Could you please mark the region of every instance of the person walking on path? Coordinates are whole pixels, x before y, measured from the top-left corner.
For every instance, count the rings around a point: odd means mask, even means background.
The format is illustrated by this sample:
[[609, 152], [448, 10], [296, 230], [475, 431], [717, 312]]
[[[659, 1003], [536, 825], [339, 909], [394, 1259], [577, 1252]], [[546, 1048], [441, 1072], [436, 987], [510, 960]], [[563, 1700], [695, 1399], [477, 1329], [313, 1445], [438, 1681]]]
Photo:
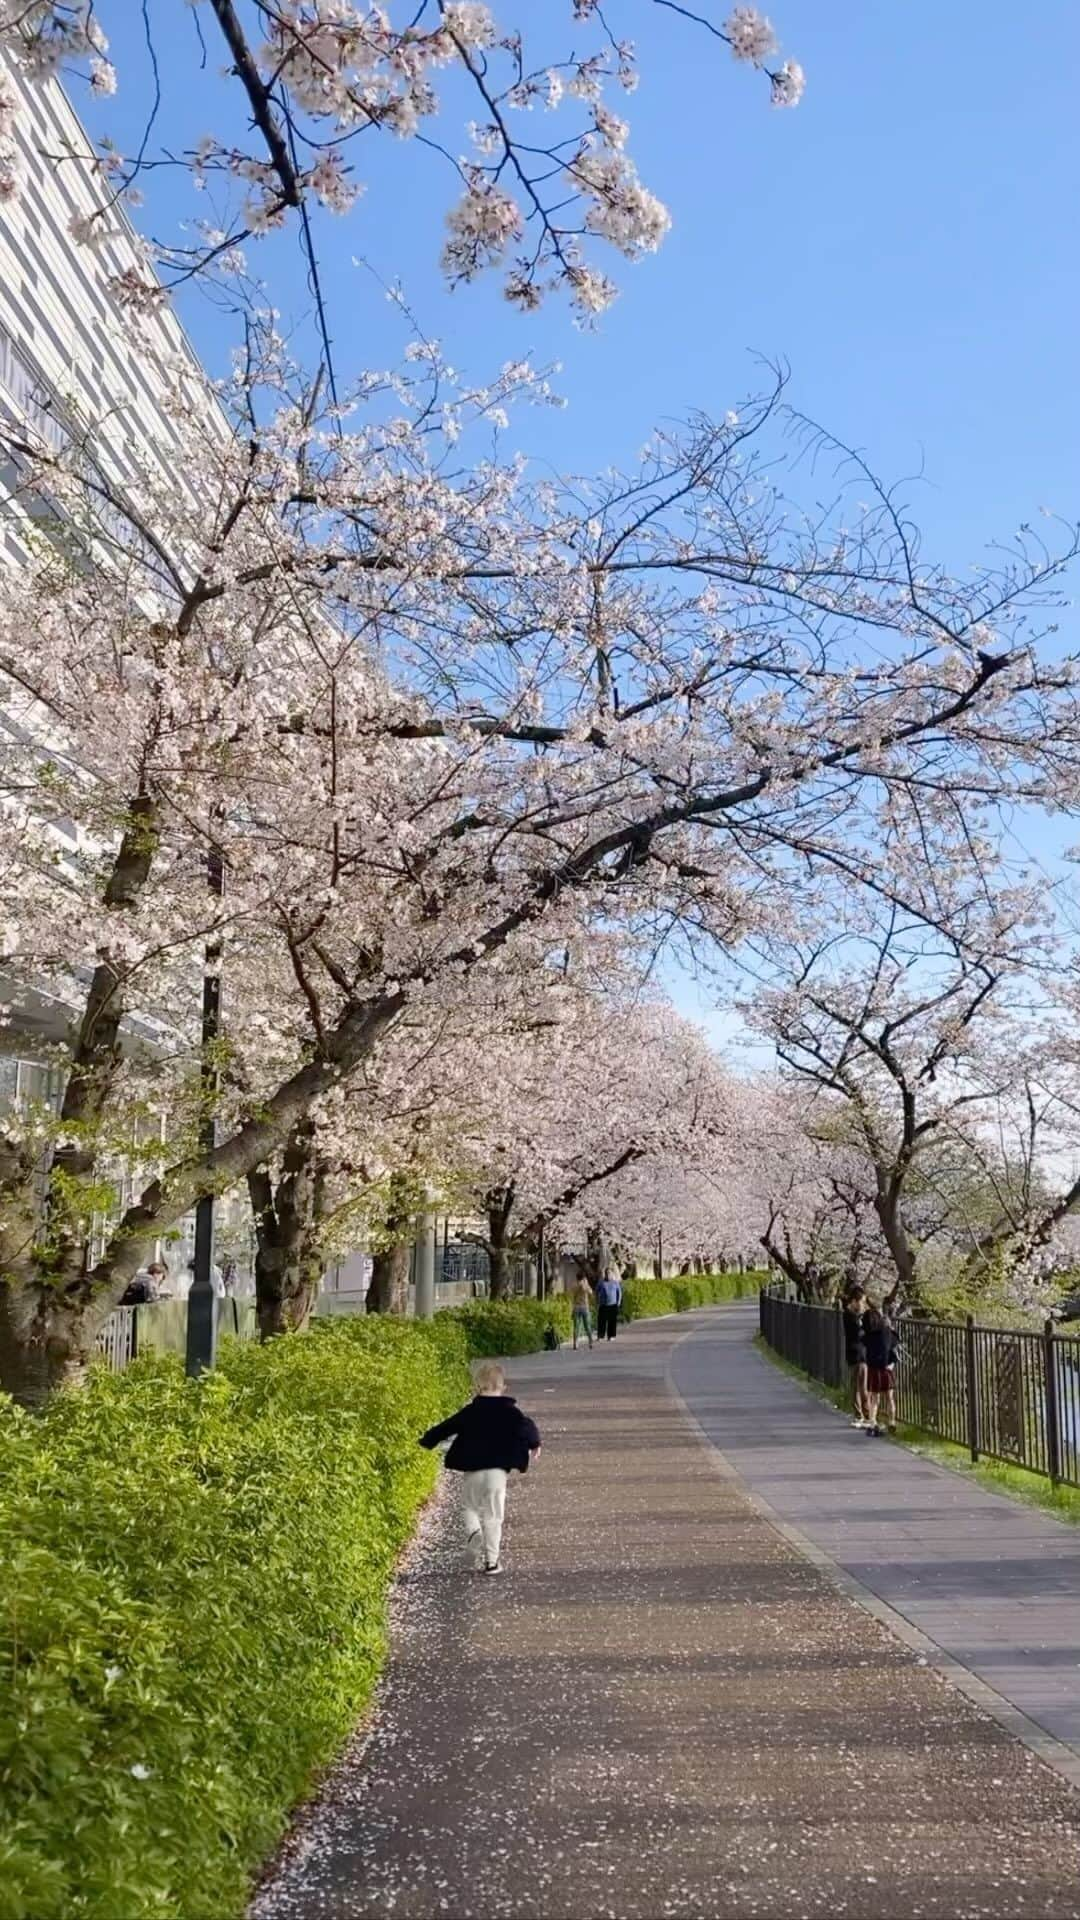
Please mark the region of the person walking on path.
[[514, 1398], [507, 1394], [504, 1370], [493, 1359], [477, 1362], [473, 1371], [476, 1395], [448, 1419], [422, 1434], [419, 1444], [431, 1450], [445, 1440], [452, 1440], [445, 1460], [446, 1468], [463, 1474], [463, 1514], [467, 1537], [477, 1570], [493, 1575], [502, 1572], [500, 1555], [508, 1475], [512, 1471], [527, 1472], [532, 1457], [540, 1451], [541, 1437], [537, 1426], [518, 1406]]
[[[896, 1333], [886, 1313], [872, 1306], [864, 1317], [864, 1334], [867, 1374], [866, 1409], [868, 1433], [877, 1435], [885, 1431], [894, 1431], [896, 1426], [895, 1367], [897, 1340]], [[878, 1424], [879, 1403], [884, 1407], [884, 1427]]]
[[597, 1287], [597, 1339], [611, 1341], [616, 1337], [618, 1318], [622, 1295], [621, 1281], [608, 1269]]
[[866, 1294], [860, 1286], [852, 1288], [844, 1298], [842, 1314], [846, 1362], [851, 1380], [854, 1409], [852, 1425], [857, 1428], [865, 1428], [870, 1424], [867, 1394], [867, 1365], [864, 1323], [867, 1307]]
[[573, 1348], [577, 1349], [579, 1332], [586, 1335], [590, 1351], [593, 1345], [593, 1339], [591, 1319], [591, 1293], [586, 1279], [582, 1275], [574, 1286], [571, 1299], [572, 1309], [572, 1330]]

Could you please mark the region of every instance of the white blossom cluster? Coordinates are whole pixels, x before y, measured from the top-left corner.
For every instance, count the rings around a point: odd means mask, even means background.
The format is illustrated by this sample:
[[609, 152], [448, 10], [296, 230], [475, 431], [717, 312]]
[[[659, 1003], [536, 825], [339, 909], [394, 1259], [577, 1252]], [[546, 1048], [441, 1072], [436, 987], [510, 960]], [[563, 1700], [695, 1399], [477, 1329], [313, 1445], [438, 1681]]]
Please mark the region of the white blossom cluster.
[[735, 58], [761, 68], [778, 50], [778, 40], [770, 20], [752, 7], [742, 6], [735, 8], [724, 24], [723, 30], [728, 39]]
[[24, 70], [38, 80], [53, 78], [66, 64], [88, 60], [91, 85], [101, 94], [111, 94], [116, 88], [116, 74], [108, 58], [108, 41], [102, 29], [93, 0], [0, 0], [0, 34]]
[[[223, 240], [193, 261], [185, 239], [161, 255], [183, 280], [199, 269], [221, 275], [249, 235], [262, 236], [281, 228], [308, 197], [339, 216], [350, 211], [365, 188], [355, 169], [367, 146], [350, 146], [354, 134], [373, 127], [409, 139], [464, 90], [474, 94], [478, 110], [466, 123], [472, 158], [454, 162], [466, 188], [449, 211], [441, 264], [452, 283], [495, 268], [513, 305], [533, 309], [555, 288], [566, 293], [584, 320], [604, 310], [617, 289], [590, 251], [599, 241], [633, 261], [658, 249], [671, 223], [666, 208], [642, 182], [626, 152], [630, 129], [608, 95], [633, 93], [639, 79], [635, 51], [591, 0], [573, 0], [569, 23], [594, 43], [530, 65], [522, 28], [501, 21], [483, 0], [435, 0], [417, 9], [349, 0], [280, 0], [230, 19], [228, 72], [243, 119], [259, 131], [250, 142], [201, 129], [189, 139], [187, 157], [195, 190], [231, 176], [243, 186], [224, 223]], [[0, 0], [0, 43], [11, 48], [24, 73], [42, 80], [74, 65], [103, 96], [117, 85], [93, 0]], [[767, 71], [774, 105], [796, 105], [805, 86], [801, 68], [792, 60], [768, 71], [777, 42], [769, 21], [750, 7], [737, 7], [720, 31], [737, 59]], [[126, 161], [105, 141], [95, 164], [133, 205], [139, 167], [154, 162], [150, 153]], [[18, 193], [17, 155], [10, 139], [0, 145], [0, 198]], [[550, 130], [522, 126], [526, 115], [553, 116]], [[243, 37], [257, 19], [263, 39]]]
[[[145, 460], [120, 500], [74, 449], [25, 445], [11, 525], [27, 524], [27, 565], [0, 571], [0, 696], [8, 718], [0, 827], [5, 979], [71, 1004], [76, 1045], [89, 979], [105, 978], [111, 1007], [161, 1043], [150, 1061], [110, 1050], [98, 1067], [101, 1111], [70, 1135], [106, 1140], [143, 1105], [169, 1106], [183, 1144], [147, 1203], [155, 1235], [184, 1214], [207, 1180], [254, 1171], [245, 1119], [260, 1114], [259, 1150], [276, 1162], [299, 1119], [316, 1125], [339, 1184], [392, 1161], [509, 1173], [511, 1144], [531, 1128], [541, 1182], [521, 1172], [524, 1207], [589, 1207], [560, 1197], [610, 1153], [609, 1200], [593, 1219], [644, 1220], [644, 1159], [702, 1236], [727, 1239], [721, 1190], [736, 1179], [732, 1128], [743, 1097], [679, 1023], [650, 1009], [643, 982], [671, 938], [698, 957], [773, 952], [883, 894], [973, 914], [993, 809], [1023, 802], [1049, 781], [1061, 806], [1079, 796], [1077, 676], [1066, 662], [1044, 675], [1010, 612], [1053, 603], [1056, 558], [1040, 553], [985, 581], [906, 564], [906, 533], [857, 473], [829, 519], [802, 514], [781, 495], [780, 393], [651, 437], [632, 471], [559, 483], [493, 451], [492, 432], [516, 401], [551, 401], [546, 381], [515, 361], [482, 387], [456, 376], [432, 342], [416, 342], [403, 367], [373, 368], [333, 406], [301, 375], [274, 314], [255, 310], [220, 396], [238, 432], [213, 431], [179, 384], [171, 400], [190, 490]], [[784, 1148], [786, 1229], [819, 1250], [837, 1242], [851, 1195], [826, 1150], [852, 1164], [851, 1139]], [[204, 954], [219, 945], [227, 983], [219, 1146], [209, 1160], [190, 1145]], [[0, 1259], [30, 1288], [39, 1281], [22, 1218], [46, 1145], [31, 1115], [24, 1156], [0, 1193]], [[557, 1088], [586, 1075], [585, 1006], [610, 1013], [607, 1095], [579, 1094], [588, 1143], [563, 1119], [566, 1155], [557, 1154]], [[549, 1038], [554, 1095], [514, 1118], [529, 1059], [513, 1026], [530, 1023]], [[780, 1174], [762, 1137], [737, 1211], [768, 1226]], [[922, 1024], [947, 1046], [952, 1076], [976, 1071], [964, 1033], [940, 1008]], [[481, 1094], [440, 1105], [452, 1044]], [[640, 1089], [662, 1055], [667, 1093], [643, 1119]], [[222, 897], [207, 889], [207, 848], [220, 849], [228, 881]], [[948, 1111], [945, 1074], [921, 1093], [929, 1116]], [[100, 1280], [104, 1296], [129, 1254], [122, 1235]], [[150, 285], [136, 266], [129, 295], [136, 310]], [[914, 983], [901, 970], [894, 996], [905, 1010]], [[782, 1095], [766, 1133], [783, 1144]], [[965, 864], [953, 795], [964, 793]]]
[[14, 200], [18, 195], [20, 180], [20, 165], [16, 134], [16, 126], [18, 118], [18, 102], [10, 82], [0, 72], [0, 204]]

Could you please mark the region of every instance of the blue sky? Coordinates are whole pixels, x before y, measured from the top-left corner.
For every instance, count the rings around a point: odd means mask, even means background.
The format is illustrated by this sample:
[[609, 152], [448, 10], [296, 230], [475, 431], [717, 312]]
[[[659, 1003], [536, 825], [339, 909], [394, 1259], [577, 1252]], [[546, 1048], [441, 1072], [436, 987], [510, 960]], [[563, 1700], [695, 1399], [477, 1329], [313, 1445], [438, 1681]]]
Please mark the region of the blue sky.
[[[725, 410], [755, 384], [754, 353], [787, 360], [794, 403], [867, 450], [886, 476], [925, 472], [911, 495], [931, 552], [959, 570], [980, 560], [988, 543], [1047, 505], [1069, 517], [1080, 513], [1080, 394], [1075, 347], [1080, 288], [1075, 219], [1080, 149], [1073, 127], [1080, 54], [1080, 11], [1075, 0], [1045, 0], [1025, 11], [975, 0], [779, 0], [769, 9], [784, 47], [807, 70], [807, 95], [796, 112], [771, 111], [765, 82], [688, 24], [639, 0], [611, 1], [609, 18], [639, 45], [642, 85], [626, 106], [640, 174], [671, 208], [674, 228], [660, 254], [635, 267], [614, 263], [622, 295], [594, 334], [576, 331], [561, 301], [525, 318], [508, 308], [494, 282], [447, 292], [436, 265], [453, 182], [437, 156], [381, 136], [358, 142], [355, 159], [368, 191], [348, 219], [318, 218], [318, 237], [340, 373], [395, 358], [401, 328], [372, 279], [352, 263], [361, 254], [385, 280], [400, 279], [426, 331], [441, 338], [454, 362], [480, 377], [509, 357], [561, 362], [566, 411], [524, 415], [517, 438], [529, 454], [578, 471], [632, 459], [652, 423], [696, 409]], [[161, 132], [178, 142], [223, 124], [220, 83], [197, 74], [191, 9], [173, 0], [152, 9], [159, 57], [168, 82], [187, 74], [162, 115]], [[123, 89], [99, 119], [128, 143], [147, 103], [130, 63], [148, 80], [136, 7], [102, 0]], [[505, 24], [560, 21], [553, 54], [570, 44], [568, 0], [502, 0], [495, 10]], [[299, 319], [308, 304], [296, 252], [274, 243], [274, 293], [285, 312]], [[221, 321], [197, 299], [182, 309], [195, 344], [212, 363], [221, 348]], [[158, 176], [149, 210], [159, 231], [169, 222], [168, 176]], [[439, 133], [461, 151], [460, 120], [447, 115]], [[211, 71], [220, 63], [206, 16]]]
[[[522, 437], [528, 448], [578, 468], [631, 457], [653, 421], [697, 406], [723, 410], [754, 381], [753, 352], [788, 360], [795, 402], [866, 447], [888, 474], [926, 467], [921, 513], [938, 546], [958, 567], [978, 557], [985, 540], [1042, 506], [1076, 507], [1080, 404], [1074, 342], [1080, 283], [1074, 222], [1080, 148], [1071, 130], [1080, 47], [1080, 12], [1072, 0], [1042, 0], [1024, 16], [981, 0], [777, 1], [771, 10], [784, 47], [807, 68], [807, 97], [794, 113], [770, 110], [764, 81], [686, 23], [639, 0], [629, 0], [610, 15], [639, 44], [642, 84], [627, 106], [639, 171], [673, 211], [674, 228], [661, 253], [634, 267], [614, 262], [623, 295], [594, 335], [575, 331], [560, 301], [527, 318], [510, 311], [493, 281], [448, 293], [436, 265], [452, 182], [438, 157], [387, 137], [363, 139], [353, 149], [368, 191], [351, 217], [317, 222], [338, 358], [344, 371], [388, 358], [401, 336], [377, 289], [351, 261], [363, 254], [384, 278], [400, 278], [426, 329], [442, 338], [457, 362], [478, 373], [522, 351], [562, 362], [566, 413], [528, 419]], [[172, 137], [223, 124], [216, 103], [230, 99], [211, 75], [198, 78], [191, 8], [173, 0], [151, 11], [167, 86], [184, 73], [182, 114], [167, 105], [161, 127]], [[124, 89], [102, 117], [130, 139], [147, 97], [130, 83], [131, 59], [146, 80], [137, 8], [103, 0]], [[273, 290], [296, 317], [308, 303], [294, 251], [274, 246]], [[197, 344], [213, 358], [220, 323], [192, 298], [184, 313]], [[542, 1], [501, 0], [499, 15], [529, 25]], [[450, 114], [438, 131], [459, 150], [465, 144]], [[568, 20], [569, 0], [542, 0]], [[207, 15], [211, 70], [219, 64]]]

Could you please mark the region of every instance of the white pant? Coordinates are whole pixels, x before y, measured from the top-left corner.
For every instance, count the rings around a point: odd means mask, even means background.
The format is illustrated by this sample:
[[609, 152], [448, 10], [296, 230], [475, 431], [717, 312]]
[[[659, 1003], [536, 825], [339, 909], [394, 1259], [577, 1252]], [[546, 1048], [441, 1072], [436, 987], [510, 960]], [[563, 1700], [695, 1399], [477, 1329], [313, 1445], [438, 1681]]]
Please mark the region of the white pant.
[[467, 1536], [480, 1533], [484, 1559], [488, 1565], [496, 1565], [499, 1559], [508, 1475], [506, 1470], [493, 1468], [463, 1474], [463, 1514]]

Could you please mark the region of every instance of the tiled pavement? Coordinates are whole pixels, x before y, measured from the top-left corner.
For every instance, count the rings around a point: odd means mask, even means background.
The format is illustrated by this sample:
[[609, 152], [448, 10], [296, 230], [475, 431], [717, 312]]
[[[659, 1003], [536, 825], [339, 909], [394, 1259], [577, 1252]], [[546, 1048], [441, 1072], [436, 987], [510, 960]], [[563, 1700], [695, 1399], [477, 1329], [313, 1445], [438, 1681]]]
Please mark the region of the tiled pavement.
[[754, 1494], [878, 1597], [1055, 1739], [1080, 1752], [1080, 1529], [994, 1493], [903, 1448], [867, 1438], [751, 1347], [757, 1309], [744, 1307], [711, 1316], [706, 1328], [672, 1349], [671, 1378], [707, 1436]]
[[[512, 1489], [505, 1579], [464, 1573], [451, 1492], [430, 1514], [398, 1584], [393, 1655], [376, 1718], [303, 1816], [254, 1905], [251, 1920], [435, 1920], [651, 1920], [674, 1915], [706, 1920], [889, 1920], [1080, 1920], [1080, 1795], [848, 1595], [762, 1516], [686, 1415], [670, 1380], [775, 1504], [790, 1501], [867, 1576], [887, 1544], [890, 1593], [920, 1592], [993, 1650], [993, 1625], [975, 1627], [996, 1562], [989, 1542], [1015, 1539], [1000, 1583], [1033, 1590], [1043, 1527], [1009, 1511], [988, 1534], [970, 1488], [911, 1466], [892, 1448], [879, 1459], [753, 1353], [747, 1314], [715, 1312], [623, 1330], [614, 1347], [515, 1362], [512, 1381], [546, 1434], [540, 1465]], [[1071, 1540], [1053, 1528], [1048, 1580], [1075, 1571]]]

